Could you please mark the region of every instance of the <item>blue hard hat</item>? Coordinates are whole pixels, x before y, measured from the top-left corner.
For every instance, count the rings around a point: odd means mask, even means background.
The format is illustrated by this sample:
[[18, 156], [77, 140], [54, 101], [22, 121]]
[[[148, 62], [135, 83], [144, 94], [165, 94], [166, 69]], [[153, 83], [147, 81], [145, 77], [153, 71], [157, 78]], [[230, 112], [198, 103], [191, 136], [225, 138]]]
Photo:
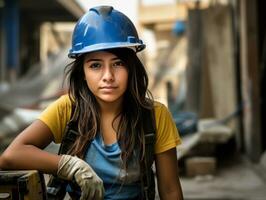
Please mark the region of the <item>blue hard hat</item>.
[[145, 48], [145, 44], [139, 39], [138, 34], [135, 27], [128, 17], [122, 13], [114, 9], [110, 6], [100, 6], [92, 8], [80, 18], [75, 27], [72, 37], [72, 46], [70, 50], [68, 56], [71, 58], [75, 58], [81, 54], [90, 52], [115, 48], [130, 48], [138, 52]]

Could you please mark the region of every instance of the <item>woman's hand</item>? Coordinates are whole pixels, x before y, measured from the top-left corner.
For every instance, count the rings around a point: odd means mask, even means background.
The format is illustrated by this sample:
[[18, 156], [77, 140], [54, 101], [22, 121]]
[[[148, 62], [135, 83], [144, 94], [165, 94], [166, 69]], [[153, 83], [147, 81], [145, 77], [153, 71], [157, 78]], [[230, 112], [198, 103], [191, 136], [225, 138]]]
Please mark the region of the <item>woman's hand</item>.
[[80, 186], [81, 190], [81, 195], [80, 200], [90, 200], [88, 199], [102, 200], [104, 195], [104, 191], [103, 182], [97, 175], [90, 166], [90, 165], [81, 159], [77, 157], [75, 157], [68, 155], [62, 155], [58, 165], [58, 169], [57, 173], [58, 177], [67, 180], [71, 180], [69, 181], [75, 180], [78, 185]]

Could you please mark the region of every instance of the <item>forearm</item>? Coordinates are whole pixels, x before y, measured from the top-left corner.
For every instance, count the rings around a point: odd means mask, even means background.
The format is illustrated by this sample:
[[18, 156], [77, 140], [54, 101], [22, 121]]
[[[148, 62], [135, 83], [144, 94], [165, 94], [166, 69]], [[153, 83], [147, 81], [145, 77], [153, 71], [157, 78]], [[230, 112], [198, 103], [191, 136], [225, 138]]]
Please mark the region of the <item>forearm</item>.
[[176, 149], [174, 148], [164, 152], [156, 155], [155, 164], [156, 162], [156, 171], [157, 175], [158, 189], [160, 197], [160, 199], [167, 200], [183, 200], [183, 195], [181, 186], [178, 173], [178, 167], [176, 153]]
[[3, 169], [19, 169], [28, 170], [33, 169], [41, 171], [45, 173], [49, 173], [56, 174], [60, 157], [61, 156], [59, 156], [55, 154], [49, 153], [36, 147], [32, 145], [21, 145], [18, 147], [16, 147], [8, 149], [1, 155], [0, 160], [0, 168]]
[[0, 169], [15, 169], [28, 170], [33, 169], [41, 171], [45, 173], [51, 173], [56, 174], [60, 157], [60, 156], [46, 152], [47, 151], [41, 150], [53, 141], [53, 135], [48, 126], [41, 121], [40, 120], [36, 120], [28, 127], [24, 130], [16, 137], [5, 151], [0, 157]]
[[165, 189], [159, 188], [159, 195], [161, 200], [183, 200], [183, 195], [180, 183], [179, 181], [178, 187], [173, 190], [169, 190], [169, 188], [163, 188]]
[[160, 199], [163, 200], [183, 200], [183, 197], [179, 194], [176, 192], [172, 192], [168, 193], [160, 193]]

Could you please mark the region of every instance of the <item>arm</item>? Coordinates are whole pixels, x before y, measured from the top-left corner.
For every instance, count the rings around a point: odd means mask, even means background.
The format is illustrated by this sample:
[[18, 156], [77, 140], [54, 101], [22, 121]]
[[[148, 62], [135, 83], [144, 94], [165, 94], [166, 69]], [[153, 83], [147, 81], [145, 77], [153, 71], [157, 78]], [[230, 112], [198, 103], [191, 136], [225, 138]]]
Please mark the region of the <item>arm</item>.
[[81, 198], [79, 199], [102, 199], [104, 192], [103, 185], [102, 181], [88, 164], [79, 158], [68, 155], [64, 155], [60, 156], [55, 154], [49, 153], [43, 150], [42, 149], [48, 145], [53, 139], [53, 135], [49, 128], [42, 121], [38, 120], [33, 123], [16, 137], [15, 139], [0, 157], [0, 168], [5, 169], [33, 169], [41, 171], [47, 173], [57, 174], [60, 178], [71, 181], [74, 180], [78, 183], [82, 191]]
[[39, 170], [45, 173], [51, 173], [56, 174], [60, 157], [60, 156], [41, 150], [44, 148], [53, 140], [53, 135], [49, 128], [41, 120], [37, 120], [34, 122], [17, 136], [5, 151], [0, 157], [0, 168], [5, 169], [34, 169]]
[[158, 185], [158, 189], [160, 197], [160, 199], [165, 200], [183, 200], [183, 196], [181, 187], [178, 175], [178, 167], [176, 153], [176, 148], [173, 148], [169, 150], [158, 154], [157, 153], [155, 158], [156, 170]]

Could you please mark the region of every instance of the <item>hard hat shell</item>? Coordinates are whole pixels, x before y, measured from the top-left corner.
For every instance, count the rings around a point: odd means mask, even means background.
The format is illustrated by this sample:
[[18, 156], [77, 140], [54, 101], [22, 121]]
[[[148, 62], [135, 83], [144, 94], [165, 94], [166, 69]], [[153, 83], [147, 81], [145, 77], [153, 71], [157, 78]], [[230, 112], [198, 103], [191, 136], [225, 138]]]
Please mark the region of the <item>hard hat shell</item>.
[[72, 46], [69, 52], [68, 56], [71, 58], [75, 58], [79, 55], [85, 53], [102, 50], [114, 48], [130, 48], [138, 52], [145, 48], [145, 44], [139, 39], [138, 34], [134, 25], [128, 17], [122, 13], [114, 9], [110, 6], [98, 6], [91, 9], [80, 18], [75, 27], [73, 32], [72, 39]]

